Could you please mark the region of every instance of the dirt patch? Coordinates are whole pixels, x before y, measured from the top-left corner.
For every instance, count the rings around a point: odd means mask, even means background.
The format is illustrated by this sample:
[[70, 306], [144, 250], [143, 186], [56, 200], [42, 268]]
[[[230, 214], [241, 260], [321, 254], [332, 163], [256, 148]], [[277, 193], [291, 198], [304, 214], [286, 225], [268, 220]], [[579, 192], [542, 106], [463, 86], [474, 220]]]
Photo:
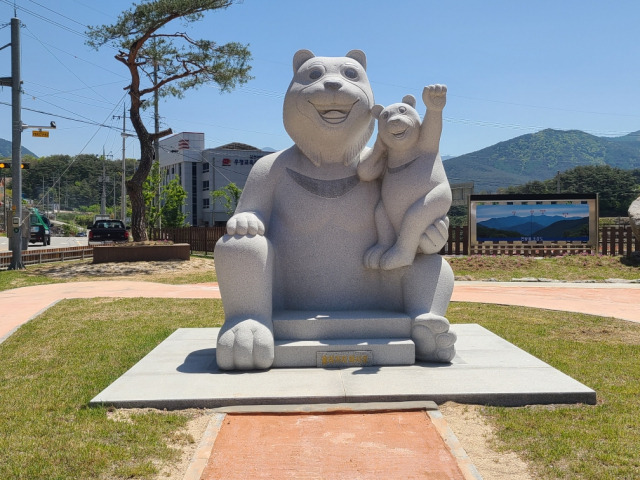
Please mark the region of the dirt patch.
[[[183, 480], [185, 474], [191, 462], [209, 422], [211, 415], [207, 410], [195, 409], [186, 409], [178, 412], [172, 411], [173, 414], [177, 413], [189, 417], [186, 427], [177, 431], [167, 439], [167, 445], [171, 448], [179, 451], [180, 456], [178, 461], [168, 464], [156, 465], [159, 471], [155, 478], [158, 480]], [[107, 411], [107, 417], [113, 421], [122, 422], [131, 422], [131, 415], [148, 413], [165, 414], [170, 412], [160, 410], [150, 409], [115, 409]]]
[[529, 467], [519, 456], [512, 452], [499, 452], [496, 448], [497, 441], [492, 427], [487, 423], [486, 418], [481, 414], [482, 407], [477, 405], [463, 405], [452, 402], [446, 402], [438, 407], [449, 425], [484, 480], [533, 480], [534, 477], [530, 474]]
[[210, 273], [214, 270], [214, 263], [212, 259], [193, 257], [189, 260], [149, 261], [145, 262], [117, 262], [93, 264], [91, 260], [64, 262], [59, 262], [28, 267], [28, 273], [64, 279], [80, 279], [84, 278], [91, 280], [125, 278], [129, 280], [138, 280], [153, 281], [150, 277], [155, 275], [162, 276], [179, 274]]

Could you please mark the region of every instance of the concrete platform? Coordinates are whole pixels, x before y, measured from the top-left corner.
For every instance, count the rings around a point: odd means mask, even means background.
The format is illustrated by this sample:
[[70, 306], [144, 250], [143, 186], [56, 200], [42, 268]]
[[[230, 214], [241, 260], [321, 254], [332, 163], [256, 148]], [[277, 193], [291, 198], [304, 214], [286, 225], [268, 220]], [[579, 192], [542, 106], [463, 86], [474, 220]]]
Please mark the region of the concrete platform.
[[208, 408], [236, 405], [413, 401], [456, 402], [488, 405], [519, 406], [531, 404], [570, 403], [596, 404], [596, 392], [480, 326], [475, 324], [457, 324], [450, 327], [458, 336], [456, 356], [451, 364], [421, 363], [409, 366], [362, 367], [339, 369], [308, 368], [280, 369], [258, 372], [225, 372], [218, 370], [215, 360], [215, 345], [218, 329], [179, 329], [121, 377], [94, 398], [90, 404], [106, 404], [124, 408], [147, 407], [172, 409], [193, 407]]

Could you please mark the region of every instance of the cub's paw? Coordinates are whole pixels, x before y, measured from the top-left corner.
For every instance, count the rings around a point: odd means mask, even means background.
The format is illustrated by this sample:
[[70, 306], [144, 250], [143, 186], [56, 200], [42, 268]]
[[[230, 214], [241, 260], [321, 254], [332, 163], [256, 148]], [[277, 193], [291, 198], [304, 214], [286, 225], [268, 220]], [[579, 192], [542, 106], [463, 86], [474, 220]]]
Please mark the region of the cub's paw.
[[419, 246], [420, 251], [425, 254], [432, 254], [437, 253], [446, 245], [448, 238], [449, 218], [445, 216], [430, 225], [421, 236]]
[[274, 340], [272, 330], [262, 323], [252, 319], [247, 319], [239, 322], [225, 322], [218, 336], [216, 351], [216, 359], [219, 368], [223, 370], [243, 370], [266, 369], [271, 367], [274, 357]]
[[383, 254], [387, 251], [388, 247], [378, 244], [368, 249], [364, 257], [364, 264], [366, 268], [373, 269], [380, 269], [380, 261]]
[[411, 265], [414, 260], [416, 252], [410, 252], [398, 247], [397, 244], [381, 256], [380, 263], [380, 267], [384, 270], [390, 270]]
[[447, 89], [446, 85], [434, 84], [436, 85], [430, 85], [425, 87], [422, 94], [423, 100], [428, 109], [438, 111], [442, 111], [446, 103], [446, 97]]

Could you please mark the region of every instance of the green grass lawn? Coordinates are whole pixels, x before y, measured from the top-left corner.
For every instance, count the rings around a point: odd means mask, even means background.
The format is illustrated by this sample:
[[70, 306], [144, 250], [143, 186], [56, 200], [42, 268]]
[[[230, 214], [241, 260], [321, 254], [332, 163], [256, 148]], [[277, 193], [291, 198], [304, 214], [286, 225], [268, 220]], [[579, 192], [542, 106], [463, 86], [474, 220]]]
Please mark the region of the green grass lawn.
[[150, 412], [133, 415], [129, 421], [114, 421], [107, 417], [108, 408], [88, 407], [88, 402], [156, 346], [178, 327], [217, 326], [223, 318], [221, 300], [94, 299], [62, 301], [19, 329], [0, 346], [0, 479], [52, 479], [151, 478], [162, 463], [176, 460], [176, 450], [167, 447], [168, 440], [178, 438], [189, 417], [179, 413]]
[[510, 281], [515, 278], [543, 278], [556, 280], [575, 281], [593, 280], [598, 281], [614, 278], [632, 280], [640, 279], [640, 257], [617, 257], [593, 255], [570, 255], [558, 257], [542, 258], [515, 256], [483, 256], [476, 255], [471, 256], [447, 258], [457, 277], [467, 277], [471, 280], [481, 280], [494, 279], [500, 281]]
[[534, 478], [551, 479], [640, 479], [640, 347], [640, 325], [610, 318], [526, 308], [476, 304], [452, 303], [449, 309], [449, 318], [456, 323], [478, 323], [596, 391], [597, 406], [573, 405], [536, 406], [520, 408], [486, 408], [482, 411], [496, 428], [501, 448], [517, 452], [535, 468]]
[[[175, 461], [177, 453], [166, 444], [179, 438], [189, 416], [176, 412], [145, 412], [131, 416], [129, 423], [109, 419], [107, 408], [86, 406], [90, 400], [134, 364], [178, 327], [199, 327], [219, 325], [223, 317], [220, 300], [96, 299], [63, 301], [22, 327], [0, 346], [0, 479], [152, 478], [164, 463]], [[453, 303], [448, 314], [453, 323], [479, 323], [489, 329], [597, 391], [597, 406], [571, 405], [517, 408], [485, 408], [483, 412], [497, 429], [500, 448], [518, 452], [535, 468], [538, 478], [597, 479], [640, 478], [640, 349], [640, 325], [606, 318], [522, 308], [460, 303]]]

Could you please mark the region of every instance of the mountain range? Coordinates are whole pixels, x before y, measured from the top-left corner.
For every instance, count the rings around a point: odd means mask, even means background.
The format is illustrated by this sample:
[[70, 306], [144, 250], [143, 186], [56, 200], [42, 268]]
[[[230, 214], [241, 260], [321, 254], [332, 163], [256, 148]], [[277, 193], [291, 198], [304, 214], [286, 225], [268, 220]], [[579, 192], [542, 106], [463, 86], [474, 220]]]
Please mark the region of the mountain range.
[[576, 130], [565, 131], [546, 129], [539, 132], [520, 136], [471, 153], [445, 160], [444, 165], [450, 183], [474, 182], [474, 192], [494, 193], [500, 188], [524, 184], [536, 180], [547, 180], [554, 177], [557, 173], [579, 166], [590, 165], [607, 165], [625, 170], [640, 169], [640, 131], [619, 137], [600, 137]]
[[[4, 139], [0, 139], [0, 158], [10, 158], [12, 155], [12, 142]], [[22, 155], [30, 155], [37, 158], [38, 157], [34, 153], [22, 146], [21, 151]]]
[[[551, 179], [559, 172], [586, 165], [607, 165], [625, 170], [640, 169], [640, 131], [617, 137], [599, 137], [577, 130], [565, 131], [546, 129], [536, 133], [523, 135], [468, 154], [455, 157], [444, 156], [444, 166], [450, 183], [454, 184], [459, 183], [474, 182], [474, 193], [494, 193], [500, 188], [520, 185], [536, 180], [541, 181]], [[11, 157], [11, 142], [0, 138], [0, 157]], [[38, 156], [22, 146], [22, 155]]]
[[523, 237], [538, 237], [547, 240], [561, 240], [571, 237], [589, 237], [589, 217], [567, 217], [556, 215], [539, 215], [530, 217], [508, 216], [488, 219], [477, 223], [477, 238], [485, 240], [518, 240]]

